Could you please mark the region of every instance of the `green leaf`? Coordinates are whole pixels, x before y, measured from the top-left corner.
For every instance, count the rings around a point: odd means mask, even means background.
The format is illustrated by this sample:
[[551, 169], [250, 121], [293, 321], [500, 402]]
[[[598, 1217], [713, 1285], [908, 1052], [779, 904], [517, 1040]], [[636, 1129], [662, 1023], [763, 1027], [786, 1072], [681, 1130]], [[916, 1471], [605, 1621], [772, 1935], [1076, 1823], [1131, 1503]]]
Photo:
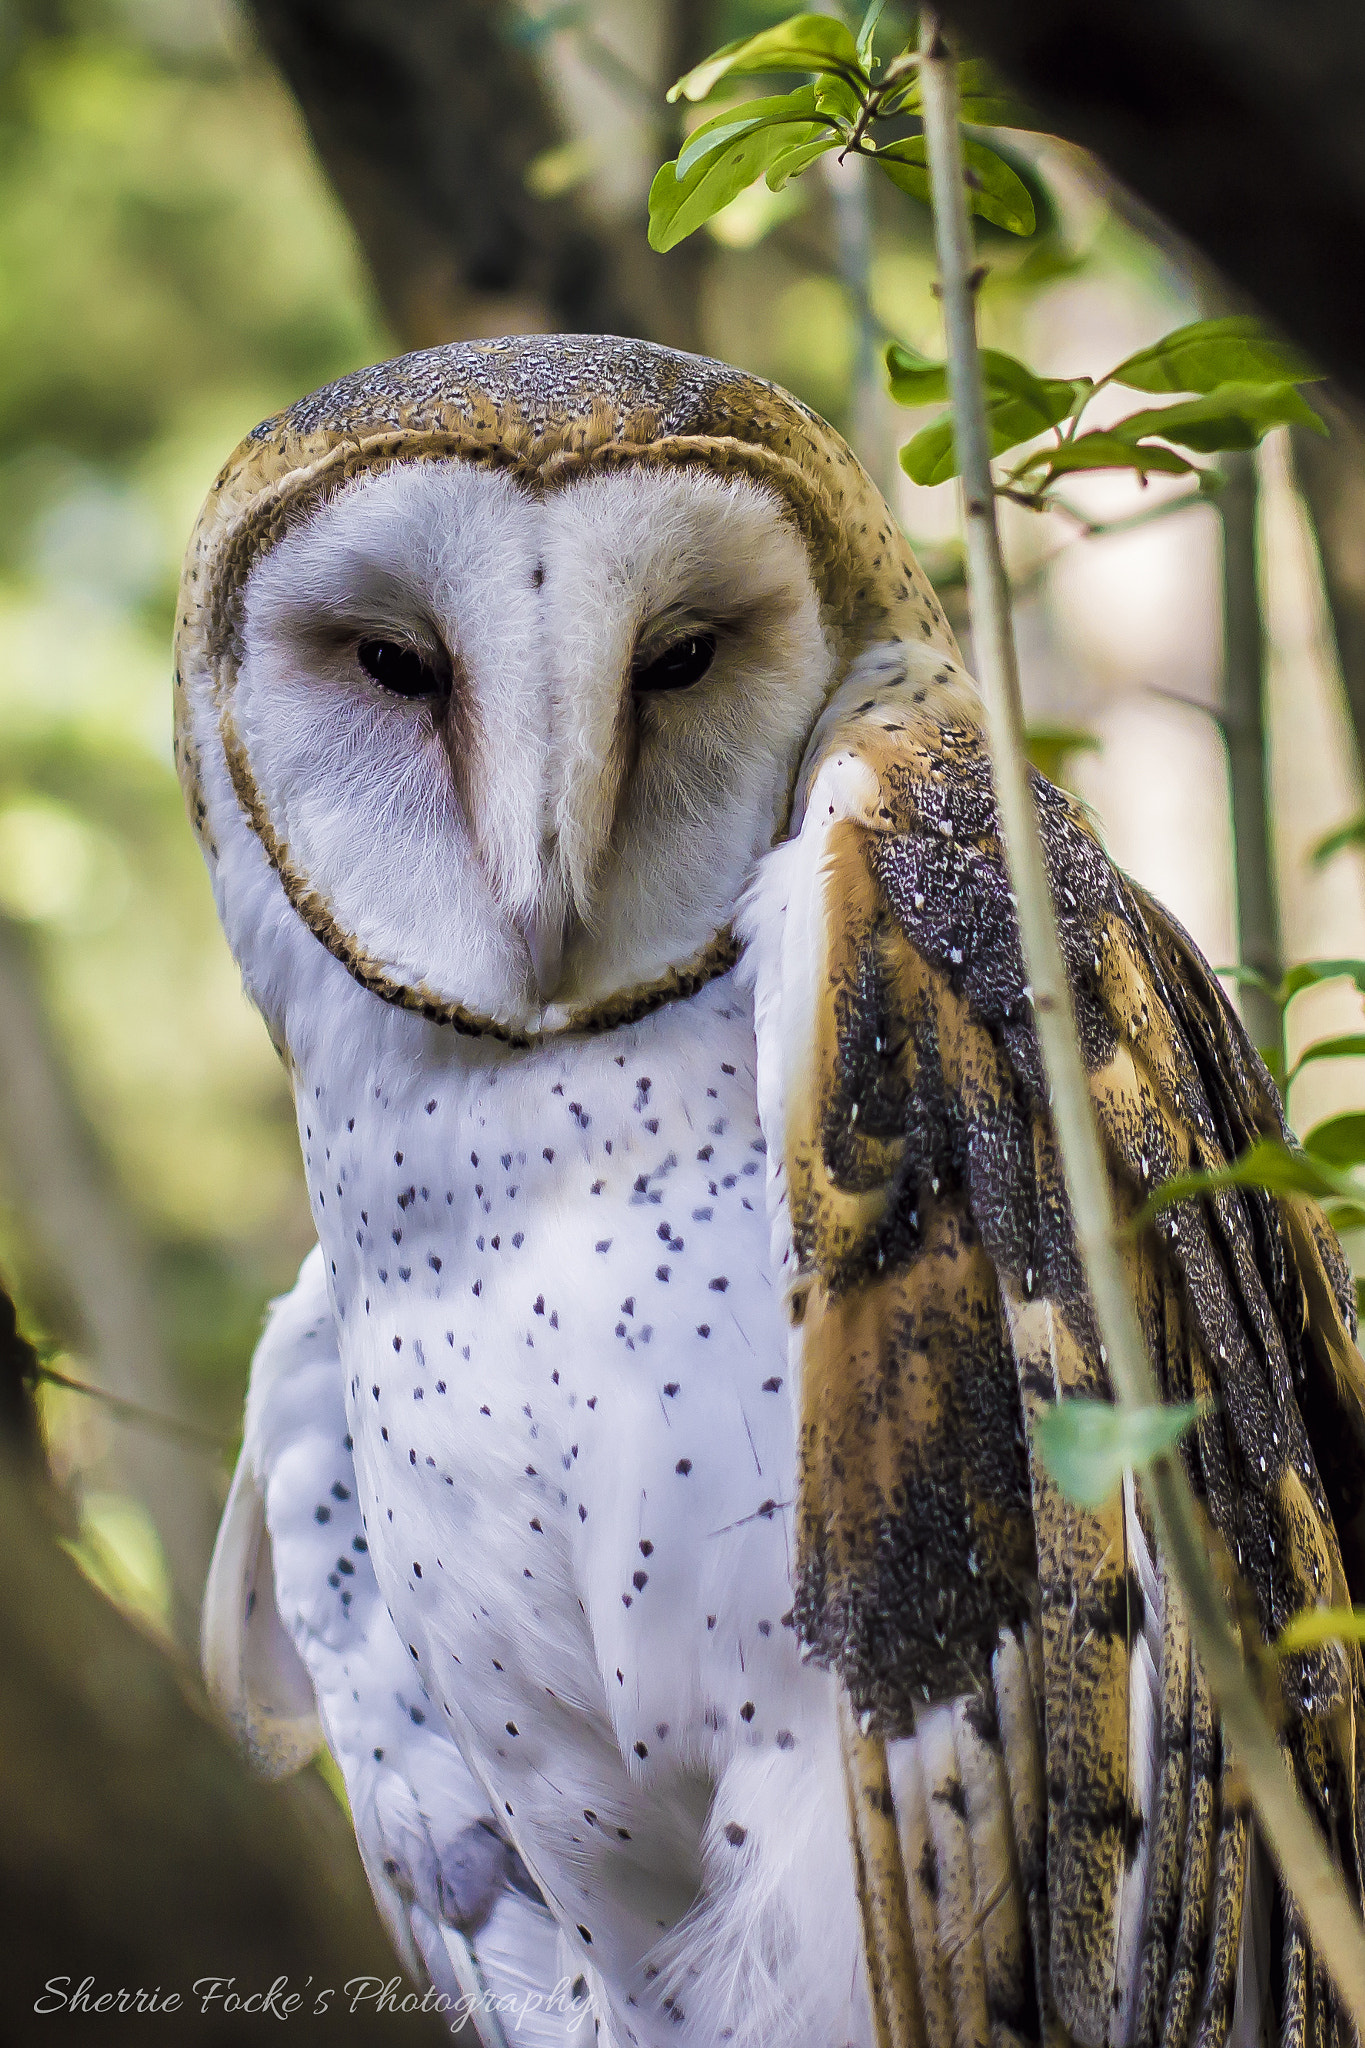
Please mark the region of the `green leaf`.
[[949, 480], [958, 473], [951, 414], [945, 414], [915, 434], [899, 451], [900, 465], [913, 481], [927, 487]]
[[780, 191], [792, 176], [798, 175], [822, 155], [840, 146], [840, 137], [827, 137], [796, 146], [784, 152], [769, 168], [765, 178], [768, 188], [775, 192]]
[[1304, 1148], [1314, 1159], [1339, 1168], [1349, 1168], [1365, 1163], [1365, 1113], [1342, 1114], [1320, 1122], [1307, 1132], [1302, 1140]]
[[959, 119], [965, 123], [988, 127], [1031, 128], [1034, 124], [1019, 102], [1008, 96], [984, 59], [971, 59], [958, 64], [958, 80]]
[[1275, 1001], [1279, 999], [1278, 985], [1272, 982], [1262, 971], [1246, 965], [1234, 964], [1214, 969], [1216, 977], [1230, 979], [1239, 985], [1254, 986], [1269, 994]]
[[1130, 1229], [1136, 1232], [1158, 1211], [1176, 1201], [1197, 1198], [1222, 1190], [1240, 1187], [1256, 1187], [1274, 1193], [1305, 1193], [1319, 1200], [1332, 1199], [1358, 1201], [1365, 1197], [1365, 1188], [1321, 1158], [1294, 1151], [1275, 1140], [1259, 1140], [1227, 1168], [1210, 1172], [1192, 1171], [1174, 1176], [1157, 1188], [1133, 1217]]
[[1234, 316], [1192, 323], [1173, 332], [1154, 345], [1127, 358], [1105, 381], [1149, 392], [1212, 392], [1218, 385], [1228, 383], [1271, 385], [1317, 380], [1322, 374], [1299, 351], [1266, 337], [1253, 317]]
[[1365, 1208], [1357, 1204], [1344, 1203], [1329, 1204], [1325, 1212], [1333, 1228], [1338, 1234], [1365, 1229]]
[[888, 0], [871, 0], [857, 33], [856, 50], [859, 63], [865, 68], [871, 64], [876, 29]]
[[1361, 814], [1324, 836], [1312, 849], [1311, 858], [1315, 866], [1322, 866], [1339, 852], [1348, 848], [1365, 846], [1365, 814]]
[[667, 96], [670, 103], [681, 97], [693, 102], [705, 99], [720, 79], [728, 75], [800, 71], [837, 73], [864, 91], [870, 83], [853, 37], [845, 23], [830, 15], [798, 14], [762, 33], [730, 43], [703, 61], [670, 88]]
[[1349, 978], [1361, 994], [1365, 996], [1365, 960], [1322, 958], [1298, 963], [1287, 971], [1276, 994], [1282, 1006], [1304, 989], [1332, 979]]
[[944, 402], [948, 396], [946, 363], [931, 359], [905, 344], [892, 341], [884, 352], [891, 395], [898, 404], [910, 406]]
[[1133, 442], [1154, 434], [1200, 453], [1254, 448], [1266, 432], [1279, 425], [1298, 424], [1326, 433], [1326, 426], [1291, 384], [1223, 383], [1205, 396], [1189, 399], [1164, 408], [1149, 408], [1120, 421], [1106, 430], [1115, 438]]
[[1200, 1419], [1201, 1407], [1196, 1403], [1126, 1408], [1090, 1399], [1063, 1399], [1040, 1415], [1036, 1428], [1039, 1451], [1048, 1473], [1068, 1496], [1084, 1507], [1097, 1509], [1120, 1487], [1125, 1470], [1139, 1471], [1173, 1450], [1182, 1435]]
[[1324, 1059], [1365, 1056], [1365, 1034], [1357, 1033], [1315, 1041], [1301, 1052], [1289, 1072], [1286, 1083], [1292, 1082], [1305, 1066]]
[[[1055, 426], [1069, 414], [1076, 397], [1076, 386], [1071, 380], [1039, 378], [1023, 364], [1000, 351], [982, 350], [980, 354], [992, 457]], [[942, 483], [958, 473], [951, 414], [946, 414], [919, 431], [900, 451], [901, 465], [915, 482], [926, 485]], [[893, 394], [898, 373], [907, 389], [932, 390], [931, 363], [905, 350], [903, 372], [893, 367]], [[921, 396], [903, 402], [932, 402]]]
[[931, 200], [926, 146], [922, 135], [903, 139], [878, 150], [873, 159], [900, 190], [927, 203]]
[[[985, 60], [975, 59], [960, 62], [957, 71], [959, 115], [961, 121], [973, 126], [1036, 129], [1037, 121], [1021, 104], [1006, 93]], [[919, 79], [915, 76], [904, 91], [896, 96], [896, 104], [885, 103], [883, 113], [908, 112], [923, 116]]]
[[807, 85], [790, 94], [774, 95], [745, 102], [727, 109], [701, 125], [688, 138], [676, 159], [676, 177], [682, 181], [703, 157], [760, 128], [782, 122], [812, 120], [820, 111], [815, 88]]
[[828, 129], [823, 121], [782, 120], [760, 125], [723, 148], [700, 157], [683, 177], [678, 176], [675, 162], [664, 163], [654, 178], [649, 195], [649, 244], [658, 252], [673, 248], [769, 170], [780, 157], [800, 145], [825, 136]]
[[1050, 782], [1063, 783], [1072, 757], [1078, 753], [1101, 752], [1102, 743], [1096, 734], [1085, 729], [1053, 725], [1030, 725], [1025, 732], [1025, 751], [1030, 764]]
[[1306, 1610], [1288, 1622], [1272, 1646], [1275, 1655], [1282, 1656], [1316, 1648], [1332, 1642], [1365, 1642], [1365, 1607], [1330, 1607]]
[[1179, 474], [1193, 472], [1194, 466], [1186, 458], [1168, 449], [1146, 445], [1134, 445], [1109, 432], [1096, 431], [1077, 436], [1059, 448], [1039, 448], [1012, 473], [1019, 478], [1037, 468], [1047, 468], [1044, 487], [1056, 476], [1079, 471], [1124, 468], [1131, 469], [1144, 478], [1149, 473]]
[[[962, 137], [969, 211], [1008, 231], [1024, 236], [1033, 234], [1037, 222], [1032, 196], [1016, 172], [994, 151], [972, 137]], [[897, 141], [877, 151], [873, 159], [900, 190], [925, 201], [930, 197], [925, 138], [921, 135]]]
[[826, 73], [816, 79], [814, 86], [816, 111], [834, 117], [846, 134], [856, 122], [862, 110], [862, 99], [857, 89], [840, 75]]

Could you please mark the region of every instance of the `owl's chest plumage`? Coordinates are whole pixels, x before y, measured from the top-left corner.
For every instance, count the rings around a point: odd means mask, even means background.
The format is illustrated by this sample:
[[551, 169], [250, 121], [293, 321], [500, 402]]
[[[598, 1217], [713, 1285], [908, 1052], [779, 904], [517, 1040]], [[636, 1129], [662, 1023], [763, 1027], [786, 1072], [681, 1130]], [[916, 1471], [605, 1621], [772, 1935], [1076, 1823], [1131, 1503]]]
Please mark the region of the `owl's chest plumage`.
[[729, 978], [619, 1033], [518, 1053], [447, 1038], [448, 1065], [414, 1072], [368, 1065], [299, 1088], [310, 1191], [333, 1286], [365, 1524], [381, 1585], [404, 1639], [546, 1887], [599, 1892], [591, 1873], [609, 1853], [640, 1865], [639, 1928], [620, 1930], [630, 1949], [687, 1907], [708, 1786], [737, 1747], [793, 1746], [805, 1711], [823, 1712], [824, 1676], [803, 1670], [787, 1625], [794, 1448], [783, 1315], [770, 1270], [764, 1148], [756, 1111], [752, 1015]]

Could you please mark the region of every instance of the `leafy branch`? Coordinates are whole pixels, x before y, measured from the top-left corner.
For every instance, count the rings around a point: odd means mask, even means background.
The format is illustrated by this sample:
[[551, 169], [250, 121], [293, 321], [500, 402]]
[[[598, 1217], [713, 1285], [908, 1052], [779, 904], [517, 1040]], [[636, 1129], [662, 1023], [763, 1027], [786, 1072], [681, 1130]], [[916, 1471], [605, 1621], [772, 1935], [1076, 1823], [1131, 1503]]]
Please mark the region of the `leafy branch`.
[[[899, 190], [927, 202], [930, 194], [917, 56], [908, 46], [881, 64], [874, 56], [875, 34], [883, 4], [870, 7], [856, 36], [838, 17], [803, 13], [757, 35], [731, 43], [692, 70], [670, 89], [669, 100], [705, 101], [723, 81], [744, 76], [810, 73], [811, 85], [729, 106], [694, 131], [676, 159], [662, 165], [651, 186], [649, 241], [660, 253], [672, 248], [761, 178], [774, 193], [831, 152], [871, 159]], [[1028, 187], [1004, 157], [975, 135], [963, 140], [971, 210], [1019, 236], [1033, 233], [1037, 217]], [[980, 64], [964, 66], [964, 119], [985, 125], [1007, 119], [1013, 126], [1025, 126], [1028, 118], [1007, 104]], [[895, 137], [880, 142], [873, 129], [894, 124]]]
[[[1275, 426], [1298, 424], [1325, 433], [1326, 428], [1295, 387], [1320, 376], [1296, 350], [1263, 335], [1253, 319], [1234, 316], [1191, 323], [1129, 357], [1099, 378], [1045, 378], [999, 350], [980, 350], [992, 459], [1051, 435], [1028, 453], [995, 485], [997, 492], [1035, 511], [1049, 506], [1052, 489], [1062, 477], [1085, 471], [1127, 469], [1145, 483], [1153, 473], [1193, 478], [1195, 495], [1217, 483], [1216, 472], [1198, 467], [1189, 456], [1251, 449]], [[947, 397], [946, 367], [895, 341], [885, 352], [892, 396], [906, 407], [934, 403]], [[959, 473], [950, 412], [917, 432], [901, 451], [902, 467], [920, 485], [940, 484]], [[1169, 405], [1149, 406], [1101, 427], [1085, 427], [1085, 416], [1097, 395], [1115, 386], [1151, 394], [1194, 393]]]
[[1345, 1040], [1322, 1041], [1302, 1052], [1291, 1067], [1288, 1054], [1287, 1022], [1289, 1008], [1295, 997], [1310, 988], [1335, 979], [1350, 978], [1359, 993], [1365, 997], [1365, 961], [1346, 958], [1320, 958], [1295, 964], [1277, 984], [1250, 965], [1232, 966], [1219, 970], [1221, 976], [1258, 989], [1276, 1017], [1276, 1042], [1259, 1049], [1281, 1092], [1286, 1091], [1303, 1067], [1319, 1059], [1365, 1051], [1365, 1040], [1348, 1045]]
[[[1192, 477], [1195, 495], [1210, 481], [1189, 456], [1253, 448], [1273, 425], [1323, 426], [1296, 389], [1316, 374], [1304, 360], [1242, 319], [1196, 322], [1121, 363], [1102, 378], [1042, 378], [1011, 356], [978, 348], [972, 214], [1024, 235], [1034, 230], [1033, 202], [1015, 171], [970, 128], [1012, 117], [976, 67], [958, 66], [931, 10], [922, 15], [919, 44], [878, 65], [873, 50], [881, 0], [875, 0], [856, 36], [833, 16], [804, 14], [725, 48], [680, 80], [670, 96], [703, 101], [724, 79], [745, 74], [807, 74], [809, 86], [728, 107], [698, 128], [650, 188], [650, 243], [669, 249], [761, 177], [775, 191], [832, 152], [870, 157], [901, 191], [932, 202], [947, 342], [943, 363], [894, 343], [887, 354], [893, 394], [909, 405], [949, 401], [950, 410], [913, 437], [901, 456], [908, 474], [926, 485], [962, 475], [968, 591], [1005, 850], [1077, 1239], [1115, 1397], [1102, 1416], [1063, 1402], [1045, 1429], [1045, 1457], [1080, 1448], [1091, 1468], [1072, 1472], [1073, 1491], [1108, 1484], [1125, 1469], [1141, 1469], [1166, 1564], [1181, 1589], [1193, 1638], [1270, 1847], [1357, 2028], [1365, 2028], [1365, 1928], [1289, 1774], [1257, 1686], [1256, 1657], [1228, 1602], [1238, 1578], [1209, 1528], [1173, 1447], [1196, 1416], [1164, 1407], [1127, 1280], [1109, 1182], [1055, 922], [1029, 777], [1016, 648], [994, 500], [999, 492], [1041, 509], [1059, 477], [1101, 468]], [[879, 2040], [915, 2039], [913, 1976], [904, 1873], [894, 1841], [860, 1863], [869, 1878], [862, 1904]], [[1317, 1153], [1278, 1147], [1234, 1163], [1222, 1185], [1288, 1186], [1287, 1175], [1314, 1175], [1344, 1201], [1354, 1190], [1341, 1165], [1357, 1134], [1320, 1126]], [[1173, 399], [1096, 428], [1083, 424], [1097, 393], [1112, 386]], [[874, 1737], [844, 1730], [846, 1776], [886, 1774]], [[998, 484], [991, 460], [1016, 448], [1027, 451]], [[883, 145], [872, 131], [889, 120], [910, 128]], [[850, 1803], [856, 1838], [863, 1801]], [[1207, 1178], [1186, 1194], [1212, 1191]]]
[[[1264, 335], [1251, 317], [1235, 316], [1187, 324], [1098, 377], [1044, 377], [1002, 350], [978, 350], [985, 392], [990, 458], [1025, 451], [993, 489], [1033, 511], [1053, 505], [1060, 479], [1089, 470], [1127, 470], [1145, 484], [1153, 473], [1191, 479], [1187, 502], [1218, 486], [1219, 476], [1190, 457], [1253, 449], [1274, 426], [1326, 427], [1296, 388], [1321, 376], [1299, 350]], [[828, 154], [871, 159], [898, 189], [927, 203], [930, 187], [919, 57], [910, 45], [879, 63], [873, 49], [882, 4], [869, 8], [857, 36], [836, 16], [805, 13], [721, 49], [677, 82], [668, 98], [703, 102], [728, 80], [745, 76], [809, 74], [808, 85], [727, 106], [696, 129], [675, 158], [660, 168], [650, 190], [650, 243], [658, 251], [670, 250], [760, 179], [775, 193]], [[1028, 126], [1028, 116], [1004, 97], [979, 61], [959, 65], [959, 134], [968, 212], [1022, 237], [1035, 232], [1035, 208], [1026, 183], [979, 131], [997, 125]], [[948, 399], [948, 365], [892, 340], [885, 355], [892, 397], [909, 408]], [[935, 486], [960, 473], [950, 410], [917, 431], [900, 452], [901, 465], [916, 484]], [[1114, 387], [1174, 399], [1101, 425], [1088, 424], [1094, 399]], [[889, 123], [897, 132], [885, 142], [874, 132]]]

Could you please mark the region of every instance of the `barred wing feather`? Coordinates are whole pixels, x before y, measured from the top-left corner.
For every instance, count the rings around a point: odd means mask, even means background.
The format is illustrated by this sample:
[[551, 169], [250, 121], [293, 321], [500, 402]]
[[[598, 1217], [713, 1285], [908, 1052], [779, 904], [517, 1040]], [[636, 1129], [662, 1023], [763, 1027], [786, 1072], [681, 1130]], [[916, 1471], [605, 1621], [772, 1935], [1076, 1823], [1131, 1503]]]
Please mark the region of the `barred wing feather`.
[[[862, 1723], [886, 1738], [909, 1888], [923, 2038], [934, 2048], [1027, 2042], [1158, 2047], [1349, 2038], [1289, 1902], [1271, 1897], [1174, 1588], [1164, 1583], [1139, 1485], [1094, 1512], [1067, 1500], [1038, 1461], [1036, 1423], [1057, 1398], [1110, 1393], [1055, 1148], [974, 686], [942, 653], [899, 645], [863, 658], [816, 728], [798, 793], [799, 832], [765, 861], [742, 917], [756, 1008], [761, 1111], [770, 1148], [774, 1254], [785, 1277], [801, 1432], [795, 1618], [808, 1648], [840, 1672]], [[1187, 1455], [1192, 1480], [1250, 1584], [1267, 1639], [1301, 1610], [1365, 1593], [1365, 1385], [1347, 1271], [1330, 1228], [1310, 1201], [1236, 1190], [1174, 1205], [1127, 1245], [1131, 1282], [1165, 1398], [1209, 1403]], [[1197, 949], [1167, 914], [1113, 868], [1079, 806], [1039, 778], [1036, 793], [1064, 954], [1121, 1221], [1172, 1173], [1219, 1166], [1284, 1124], [1270, 1080]], [[1332, 1645], [1285, 1666], [1286, 1753], [1354, 1889], [1362, 1884], [1361, 1652]]]

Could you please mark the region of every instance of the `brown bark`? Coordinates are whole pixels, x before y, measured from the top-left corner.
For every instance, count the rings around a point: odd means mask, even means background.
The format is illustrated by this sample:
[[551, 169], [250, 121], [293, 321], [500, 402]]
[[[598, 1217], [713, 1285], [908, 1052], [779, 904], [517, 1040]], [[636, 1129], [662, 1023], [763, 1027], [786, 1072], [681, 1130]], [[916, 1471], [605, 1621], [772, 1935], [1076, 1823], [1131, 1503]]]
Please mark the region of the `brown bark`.
[[1360, 759], [1365, 764], [1365, 432], [1346, 408], [1311, 394], [1332, 428], [1329, 440], [1307, 430], [1293, 430], [1294, 468], [1317, 538], [1325, 590], [1348, 711]]
[[[17, 2045], [98, 2039], [115, 2047], [157, 2039], [236, 2043], [278, 2037], [279, 2021], [200, 2012], [195, 1979], [232, 1976], [240, 1993], [263, 1992], [281, 1975], [308, 1997], [288, 2023], [288, 2039], [368, 2041], [435, 2039], [440, 2019], [403, 2020], [369, 2009], [337, 2015], [348, 1978], [397, 1976], [391, 1949], [375, 1915], [347, 1819], [314, 1772], [280, 1787], [255, 1782], [206, 1712], [196, 1678], [138, 1632], [92, 1588], [54, 1540], [52, 1493], [7, 1438], [0, 1438], [0, 1757], [0, 2038]], [[49, 1980], [66, 1979], [70, 1991], [89, 1975], [97, 1992], [156, 1987], [180, 1994], [177, 2013], [74, 2016], [62, 2010], [34, 2011]], [[329, 2018], [314, 2017], [311, 2007], [322, 1987], [335, 1987]]]
[[[354, 225], [396, 336], [408, 348], [450, 339], [535, 330], [637, 333], [685, 347], [697, 345], [700, 252], [691, 248], [659, 258], [646, 247], [644, 206], [615, 232], [592, 220], [575, 194], [547, 200], [529, 192], [524, 177], [530, 161], [564, 140], [535, 64], [516, 34], [516, 10], [481, 0], [249, 0], [259, 36], [300, 103], [320, 159]], [[705, 50], [706, 0], [677, 0], [666, 23], [664, 67], [679, 70]], [[668, 141], [671, 123], [659, 80], [660, 133]]]

